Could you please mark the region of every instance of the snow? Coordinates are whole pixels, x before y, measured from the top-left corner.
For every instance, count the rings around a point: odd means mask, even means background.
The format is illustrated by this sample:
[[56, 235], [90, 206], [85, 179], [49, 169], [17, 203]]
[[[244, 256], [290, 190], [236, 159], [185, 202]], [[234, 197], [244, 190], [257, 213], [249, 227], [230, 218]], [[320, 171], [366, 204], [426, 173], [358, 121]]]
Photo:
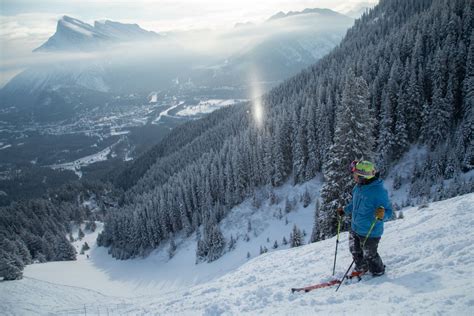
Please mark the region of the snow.
[[170, 116], [169, 113], [171, 111], [177, 107], [185, 103], [183, 102], [185, 101], [177, 102], [175, 101], [170, 107], [160, 113], [156, 119], [151, 123], [154, 124], [159, 124], [161, 119], [166, 116]]
[[130, 133], [130, 131], [128, 130], [116, 131], [118, 130], [114, 127], [111, 127], [110, 130], [110, 136], [117, 136], [126, 135]]
[[0, 150], [2, 150], [12, 147], [12, 145], [10, 144], [6, 144], [8, 145], [5, 145], [1, 147], [0, 146]]
[[[76, 173], [80, 179], [82, 177], [82, 173], [80, 170], [81, 168], [97, 162], [108, 160], [107, 156], [111, 153], [113, 147], [122, 141], [120, 138], [117, 142], [94, 154], [83, 157], [74, 161], [60, 164], [55, 164], [48, 167], [53, 169], [70, 170]], [[120, 135], [119, 131], [116, 135]]]
[[200, 114], [205, 114], [210, 113], [220, 108], [238, 103], [246, 101], [247, 100], [237, 99], [224, 100], [222, 99], [208, 99], [210, 100], [200, 101], [197, 105], [191, 106], [186, 106], [186, 108], [180, 111], [175, 115], [180, 116], [192, 116]]
[[[334, 255], [335, 238], [291, 249], [271, 249], [275, 238], [281, 245], [281, 236], [287, 236], [295, 223], [310, 236], [313, 219], [314, 198], [318, 196], [321, 183], [318, 179], [294, 188], [288, 184], [275, 190], [281, 201], [274, 206], [264, 200], [260, 209], [253, 208], [251, 198], [235, 208], [220, 225], [225, 236], [239, 237], [236, 249], [227, 253], [220, 259], [211, 263], [194, 264], [195, 236], [185, 239], [177, 238], [178, 253], [170, 261], [165, 251], [156, 251], [146, 258], [122, 261], [112, 259], [104, 248], [95, 247], [95, 236], [103, 228], [99, 222], [97, 232], [87, 234], [83, 240], [75, 243], [79, 250], [85, 240], [92, 248], [74, 262], [56, 262], [26, 266], [24, 279], [19, 281], [0, 282], [0, 309], [7, 315], [56, 314], [97, 314], [102, 313], [140, 315], [146, 314], [225, 315], [286, 314], [410, 315], [414, 314], [471, 315], [474, 307], [474, 242], [474, 216], [474, 193], [431, 204], [424, 208], [412, 207], [403, 209], [404, 219], [387, 222], [379, 251], [387, 267], [386, 275], [376, 278], [368, 278], [360, 283], [343, 285], [337, 294], [331, 289], [320, 289], [313, 292], [291, 294], [289, 288], [330, 280]], [[307, 189], [312, 193], [313, 203], [305, 209], [300, 205], [287, 216], [289, 224], [285, 226], [285, 216], [281, 219], [274, 216], [283, 205], [287, 195], [291, 201]], [[348, 246], [348, 233], [341, 233], [336, 269], [337, 276], [341, 276], [351, 262]], [[249, 242], [243, 241], [249, 218], [252, 224]], [[257, 256], [260, 245], [266, 245], [270, 252]], [[247, 260], [246, 252], [251, 252], [252, 259]]]
[[[64, 26], [72, 30], [85, 36], [90, 37], [94, 36], [94, 33], [76, 24], [70, 22], [64, 19], [62, 19], [61, 22]], [[76, 23], [83, 23], [75, 19]]]
[[149, 101], [149, 103], [157, 103], [158, 99], [158, 93], [156, 92], [151, 92], [148, 97]]

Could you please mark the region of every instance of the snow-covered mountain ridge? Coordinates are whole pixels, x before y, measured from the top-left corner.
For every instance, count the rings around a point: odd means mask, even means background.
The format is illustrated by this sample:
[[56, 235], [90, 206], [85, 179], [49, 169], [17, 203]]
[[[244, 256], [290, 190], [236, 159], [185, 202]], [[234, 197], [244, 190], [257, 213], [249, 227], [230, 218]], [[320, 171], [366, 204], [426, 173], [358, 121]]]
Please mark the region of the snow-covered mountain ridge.
[[156, 33], [151, 31], [147, 31], [141, 28], [136, 24], [125, 24], [108, 20], [102, 21], [95, 21], [93, 26], [71, 17], [67, 16], [63, 16], [58, 22], [55, 34], [48, 39], [49, 40], [33, 51], [38, 52], [43, 52], [69, 50], [85, 50], [97, 48], [101, 45], [112, 42], [133, 41], [148, 39], [155, 39], [160, 36]]
[[[405, 218], [386, 223], [386, 230], [381, 242], [379, 251], [387, 267], [387, 274], [378, 278], [368, 279], [356, 284], [344, 285], [337, 294], [331, 289], [322, 289], [303, 294], [291, 294], [290, 287], [307, 285], [330, 279], [334, 253], [335, 238], [330, 239], [300, 247], [263, 254], [222, 276], [207, 282], [158, 295], [154, 293], [132, 298], [121, 298], [105, 295], [94, 290], [60, 285], [34, 279], [27, 269], [24, 280], [0, 283], [1, 308], [7, 315], [84, 313], [85, 309], [88, 313], [143, 314], [217, 315], [258, 314], [294, 315], [310, 314], [391, 315], [423, 314], [468, 315], [474, 306], [474, 286], [472, 282], [474, 263], [473, 225], [474, 193], [418, 207], [403, 208]], [[351, 262], [346, 232], [341, 235], [336, 268], [337, 276], [341, 275]], [[150, 271], [149, 280], [130, 282], [129, 287], [143, 288], [150, 285], [154, 274]], [[74, 262], [67, 262], [69, 271], [56, 268], [55, 274], [74, 273]], [[85, 272], [81, 277], [94, 286], [94, 279]], [[38, 266], [53, 265], [57, 263], [47, 263]], [[182, 273], [178, 269], [174, 275]]]

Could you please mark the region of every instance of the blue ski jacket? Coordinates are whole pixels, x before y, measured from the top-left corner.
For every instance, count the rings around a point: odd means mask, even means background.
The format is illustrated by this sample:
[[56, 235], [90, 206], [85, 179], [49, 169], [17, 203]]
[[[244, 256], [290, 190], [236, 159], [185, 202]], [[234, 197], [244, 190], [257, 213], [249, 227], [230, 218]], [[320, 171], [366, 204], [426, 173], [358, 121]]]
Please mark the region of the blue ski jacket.
[[382, 179], [377, 179], [367, 184], [357, 184], [354, 188], [352, 194], [352, 199], [348, 205], [344, 209], [345, 214], [352, 214], [352, 218], [351, 227], [354, 232], [361, 236], [366, 236], [369, 231], [371, 225], [375, 219], [375, 212], [378, 207], [382, 205], [385, 209], [384, 220], [382, 221], [377, 221], [369, 237], [381, 237], [384, 229], [383, 221], [392, 217], [392, 207], [388, 197], [387, 191], [384, 187]]

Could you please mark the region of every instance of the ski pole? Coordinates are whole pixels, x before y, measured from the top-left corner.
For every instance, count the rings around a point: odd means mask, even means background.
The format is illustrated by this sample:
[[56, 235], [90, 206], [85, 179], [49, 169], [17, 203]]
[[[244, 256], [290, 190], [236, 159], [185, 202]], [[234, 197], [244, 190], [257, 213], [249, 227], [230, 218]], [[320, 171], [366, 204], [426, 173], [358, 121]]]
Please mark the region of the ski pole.
[[[369, 237], [377, 221], [377, 219], [375, 219], [372, 223], [368, 232], [362, 244], [362, 248], [364, 248], [365, 244]], [[355, 261], [354, 258], [351, 264], [345, 273], [341, 281], [336, 289], [336, 293], [337, 292], [340, 286], [341, 286], [348, 274]]]
[[337, 234], [336, 245], [334, 258], [333, 271], [332, 275], [334, 276], [335, 274], [335, 270], [337, 254], [338, 247], [339, 241], [340, 228], [341, 224], [342, 217], [340, 216], [338, 216]]

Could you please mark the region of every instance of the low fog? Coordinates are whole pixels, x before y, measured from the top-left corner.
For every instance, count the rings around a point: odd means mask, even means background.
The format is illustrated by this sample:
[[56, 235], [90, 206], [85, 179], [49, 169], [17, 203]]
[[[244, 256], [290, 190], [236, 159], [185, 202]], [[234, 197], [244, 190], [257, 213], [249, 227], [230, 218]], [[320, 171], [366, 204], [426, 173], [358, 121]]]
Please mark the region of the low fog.
[[[312, 13], [270, 19], [260, 24], [243, 23], [221, 30], [206, 29], [176, 32], [158, 33], [159, 37], [153, 40], [120, 42], [106, 41], [88, 49], [47, 52], [30, 52], [43, 43], [35, 43], [36, 47], [30, 45], [2, 45], [1, 83], [5, 84], [13, 76], [26, 69], [24, 74], [36, 78], [42, 74], [52, 73], [57, 77], [64, 78], [64, 72], [77, 77], [78, 72], [91, 71], [102, 76], [105, 83], [99, 90], [109, 91], [120, 90], [132, 91], [165, 88], [174, 83], [187, 81], [197, 85], [212, 85], [217, 82], [222, 85], [236, 85], [244, 83], [257, 68], [261, 81], [275, 82], [314, 62], [329, 50], [344, 35], [345, 31], [354, 21], [350, 18], [331, 11], [330, 14]], [[312, 51], [311, 45], [315, 46], [313, 56], [303, 56], [296, 46], [304, 47], [308, 51]], [[278, 55], [290, 55], [287, 62], [281, 63], [283, 57]], [[56, 76], [59, 71], [62, 75]]]

